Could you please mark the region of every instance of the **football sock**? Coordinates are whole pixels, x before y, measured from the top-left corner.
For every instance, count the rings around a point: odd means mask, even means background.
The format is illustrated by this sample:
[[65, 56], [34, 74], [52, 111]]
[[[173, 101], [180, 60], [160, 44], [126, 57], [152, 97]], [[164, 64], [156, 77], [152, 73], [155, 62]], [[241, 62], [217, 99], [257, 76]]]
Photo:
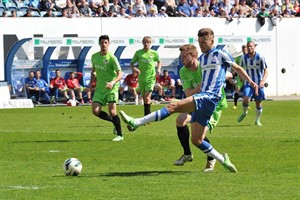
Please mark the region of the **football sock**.
[[243, 104], [243, 111], [245, 115], [249, 112], [248, 111], [249, 104]]
[[144, 116], [145, 116], [151, 113], [150, 108], [150, 104], [144, 104]]
[[238, 93], [234, 93], [234, 105], [237, 106], [237, 102], [239, 97], [239, 94]]
[[119, 94], [119, 98], [122, 102], [124, 99], [124, 92], [123, 94]]
[[[207, 156], [207, 160], [213, 160], [214, 158], [209, 156], [208, 154]], [[209, 143], [210, 143], [209, 139], [206, 137], [205, 136], [204, 141], [205, 141]]]
[[176, 126], [177, 130], [177, 132], [178, 138], [184, 151], [184, 155], [190, 155], [191, 153], [190, 147], [189, 144], [189, 134], [190, 136], [189, 130], [187, 124], [186, 126], [180, 127]]
[[159, 110], [151, 113], [141, 118], [136, 118], [135, 121], [135, 125], [139, 126], [142, 125], [152, 122], [156, 121], [160, 121], [168, 117], [169, 115], [170, 117], [170, 112], [166, 109], [168, 108], [163, 108]]
[[218, 152], [214, 149], [212, 145], [204, 140], [203, 140], [201, 144], [198, 146], [197, 147], [204, 153], [208, 156], [212, 157], [214, 158], [222, 163], [224, 162], [224, 159], [223, 155]]
[[262, 115], [262, 109], [263, 111], [262, 107], [260, 108], [256, 108], [256, 122], [259, 121]]
[[112, 117], [112, 122], [114, 125], [116, 129], [117, 133], [117, 135], [122, 136], [122, 132], [121, 127], [120, 119], [118, 115], [116, 115]]
[[113, 122], [113, 121], [112, 117], [105, 112], [103, 111], [101, 111], [98, 116], [99, 118], [107, 121]]

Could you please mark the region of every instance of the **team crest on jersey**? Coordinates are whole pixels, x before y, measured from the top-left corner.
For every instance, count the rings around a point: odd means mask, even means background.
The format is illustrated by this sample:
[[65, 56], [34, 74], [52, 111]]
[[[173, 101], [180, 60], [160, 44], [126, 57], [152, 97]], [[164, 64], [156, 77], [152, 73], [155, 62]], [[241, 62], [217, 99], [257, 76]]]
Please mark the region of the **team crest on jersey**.
[[216, 56], [213, 56], [212, 58], [212, 62], [217, 62], [217, 60], [218, 60]]
[[104, 60], [104, 61], [105, 66], [108, 62], [108, 60]]

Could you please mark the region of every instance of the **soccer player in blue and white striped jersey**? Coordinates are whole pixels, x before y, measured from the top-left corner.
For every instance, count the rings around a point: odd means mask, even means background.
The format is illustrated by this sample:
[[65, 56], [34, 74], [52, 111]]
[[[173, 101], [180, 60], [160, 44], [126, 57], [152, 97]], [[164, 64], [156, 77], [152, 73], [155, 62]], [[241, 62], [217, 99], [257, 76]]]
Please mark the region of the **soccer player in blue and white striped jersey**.
[[[188, 97], [180, 101], [171, 103], [166, 107], [154, 112], [153, 112], [146, 116], [141, 118], [133, 118], [127, 115], [122, 111], [120, 111], [121, 116], [130, 131], [134, 131], [140, 126], [149, 122], [160, 121], [168, 117], [174, 113], [185, 113], [189, 112], [192, 113], [191, 126], [192, 137], [191, 138], [192, 143], [208, 156], [215, 158], [218, 161], [228, 170], [233, 173], [237, 172], [235, 166], [231, 163], [227, 154], [221, 154], [213, 148], [213, 146], [204, 140], [205, 137], [208, 130], [207, 125], [217, 105], [221, 98], [221, 92], [225, 79], [227, 68], [231, 67], [245, 80], [253, 87], [257, 95], [258, 86], [254, 83], [241, 66], [237, 65], [226, 51], [217, 49], [214, 46], [214, 32], [209, 28], [201, 28], [198, 33], [198, 43], [203, 54], [201, 55], [199, 60], [202, 71], [202, 80], [200, 93]], [[191, 65], [198, 61], [196, 59], [189, 55], [188, 54]]]
[[259, 95], [255, 95], [253, 89], [250, 85], [248, 81], [246, 81], [244, 86], [243, 105], [243, 114], [238, 118], [238, 122], [240, 122], [244, 119], [248, 112], [248, 108], [251, 97], [253, 96], [255, 100], [256, 104], [256, 116], [255, 125], [262, 126], [260, 119], [262, 115], [262, 102], [265, 98], [264, 88], [265, 82], [267, 78], [268, 72], [267, 65], [264, 57], [255, 51], [255, 47], [256, 47], [255, 43], [253, 41], [249, 41], [247, 44], [247, 49], [248, 53], [243, 56], [241, 65], [246, 71], [252, 81], [259, 85], [258, 94]]

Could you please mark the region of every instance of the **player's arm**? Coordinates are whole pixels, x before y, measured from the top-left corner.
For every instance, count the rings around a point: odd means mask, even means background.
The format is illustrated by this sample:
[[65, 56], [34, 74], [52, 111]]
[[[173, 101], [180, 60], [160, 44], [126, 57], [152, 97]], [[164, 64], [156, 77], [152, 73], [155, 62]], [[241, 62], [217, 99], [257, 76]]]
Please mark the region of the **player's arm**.
[[258, 95], [258, 88], [257, 84], [253, 82], [251, 78], [247, 75], [246, 71], [240, 66], [237, 64], [233, 62], [232, 65], [233, 69], [244, 79], [242, 80], [246, 80], [249, 84], [249, 85], [255, 89], [255, 94]]
[[157, 71], [160, 75], [161, 73], [161, 62], [159, 61], [157, 61]]
[[90, 80], [89, 87], [92, 88], [93, 86], [93, 82], [94, 82], [96, 77], [95, 74], [95, 70], [96, 69], [92, 68]]
[[194, 94], [196, 94], [200, 92], [201, 87], [201, 83], [199, 83], [196, 88], [188, 88], [184, 89], [184, 91], [187, 97], [192, 96]]
[[263, 88], [265, 84], [266, 79], [267, 79], [268, 74], [268, 70], [266, 67], [264, 70], [264, 74], [262, 79], [260, 83], [260, 88]]

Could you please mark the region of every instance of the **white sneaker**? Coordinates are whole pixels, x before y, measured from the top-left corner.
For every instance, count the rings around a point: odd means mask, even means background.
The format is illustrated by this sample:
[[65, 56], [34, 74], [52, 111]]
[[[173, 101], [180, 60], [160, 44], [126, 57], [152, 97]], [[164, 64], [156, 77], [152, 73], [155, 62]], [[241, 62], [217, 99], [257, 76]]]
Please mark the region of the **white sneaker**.
[[123, 141], [125, 139], [123, 137], [118, 135], [119, 136], [117, 136], [111, 141], [118, 141], [116, 142], [120, 141]]
[[212, 159], [214, 160], [207, 160], [207, 163], [205, 169], [202, 171], [206, 173], [213, 172], [216, 162], [216, 159]]
[[178, 160], [174, 161], [174, 165], [184, 165], [184, 163], [189, 162], [191, 162], [193, 159], [193, 155], [191, 154], [189, 155], [182, 155]]

